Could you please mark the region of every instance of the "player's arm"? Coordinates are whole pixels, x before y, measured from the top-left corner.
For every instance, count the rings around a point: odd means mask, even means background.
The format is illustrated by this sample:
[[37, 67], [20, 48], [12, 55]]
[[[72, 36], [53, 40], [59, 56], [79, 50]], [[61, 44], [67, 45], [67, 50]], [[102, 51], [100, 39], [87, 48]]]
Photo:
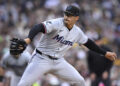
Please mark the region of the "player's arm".
[[[26, 49], [27, 45], [31, 43], [34, 37], [40, 32], [45, 33], [45, 28], [43, 24], [41, 23], [42, 24], [37, 24], [33, 26], [29, 33], [28, 37], [27, 38], [23, 40], [24, 39], [12, 38], [11, 40], [10, 49], [10, 53], [13, 54], [20, 54]], [[17, 48], [17, 52], [16, 50]]]
[[42, 23], [38, 24], [37, 24], [33, 26], [29, 33], [28, 37], [25, 39], [23, 40], [28, 44], [30, 44], [35, 36], [40, 32], [45, 33], [46, 32], [45, 29], [46, 31], [44, 24]]
[[101, 48], [97, 45], [90, 39], [89, 38], [85, 44], [84, 43], [85, 46], [93, 51], [94, 51], [103, 55], [107, 58], [113, 61], [114, 61], [116, 57], [117, 57], [115, 53], [113, 52], [106, 51]]

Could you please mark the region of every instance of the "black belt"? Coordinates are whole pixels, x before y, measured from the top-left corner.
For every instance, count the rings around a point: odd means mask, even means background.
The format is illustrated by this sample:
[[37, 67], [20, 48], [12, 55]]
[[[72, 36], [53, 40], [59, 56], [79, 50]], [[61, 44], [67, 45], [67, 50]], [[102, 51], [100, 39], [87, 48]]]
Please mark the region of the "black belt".
[[[58, 60], [58, 58], [53, 58], [53, 57], [49, 55], [45, 55], [47, 56], [51, 59], [54, 60]], [[42, 54], [42, 52], [36, 49], [36, 52], [40, 54], [41, 56]]]

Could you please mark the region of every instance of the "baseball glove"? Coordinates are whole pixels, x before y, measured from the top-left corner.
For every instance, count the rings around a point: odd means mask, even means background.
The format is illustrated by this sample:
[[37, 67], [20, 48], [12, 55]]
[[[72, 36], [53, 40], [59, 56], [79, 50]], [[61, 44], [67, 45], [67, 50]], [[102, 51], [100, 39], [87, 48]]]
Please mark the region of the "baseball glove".
[[26, 42], [22, 39], [14, 38], [9, 41], [11, 41], [10, 48], [10, 54], [15, 55], [21, 54], [26, 48], [27, 46]]

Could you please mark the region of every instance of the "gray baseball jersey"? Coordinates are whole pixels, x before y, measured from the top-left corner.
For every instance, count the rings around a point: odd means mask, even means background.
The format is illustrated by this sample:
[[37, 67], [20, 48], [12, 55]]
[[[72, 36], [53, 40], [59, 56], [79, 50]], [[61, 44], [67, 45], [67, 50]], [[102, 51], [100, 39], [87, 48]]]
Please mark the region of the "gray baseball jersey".
[[64, 56], [65, 52], [70, 48], [71, 48], [74, 43], [83, 44], [87, 41], [88, 37], [85, 35], [84, 34], [78, 26], [74, 25], [72, 29], [69, 32], [69, 29], [64, 25], [63, 18], [59, 18], [57, 19], [49, 20], [42, 23], [45, 25], [46, 31], [47, 34], [43, 34], [40, 41], [38, 46], [37, 47], [38, 50], [45, 54], [55, 57], [59, 58], [60, 57], [62, 56], [60, 55]]
[[[49, 73], [55, 74], [57, 76], [62, 79], [67, 81], [71, 83], [76, 83], [77, 85], [78, 86], [85, 86], [85, 82], [83, 77], [78, 73], [78, 71], [63, 58], [62, 58], [67, 50], [72, 47], [73, 44], [75, 43], [84, 44], [88, 39], [86, 35], [82, 32], [80, 28], [75, 25], [73, 27], [69, 32], [68, 28], [64, 25], [64, 21], [63, 18], [57, 18], [59, 19], [55, 19], [43, 22], [44, 25], [46, 29], [46, 33], [42, 35], [42, 36], [38, 44], [37, 49], [33, 54], [32, 56], [33, 58], [30, 63], [27, 67], [18, 85], [19, 86], [31, 86], [35, 81], [44, 76], [44, 74]], [[52, 56], [52, 59], [48, 57], [51, 56]], [[38, 51], [39, 51], [40, 51], [39, 54]], [[40, 52], [41, 52], [42, 52], [41, 55]], [[54, 59], [57, 58], [56, 60]]]
[[17, 58], [16, 58], [13, 56], [8, 52], [3, 56], [1, 63], [2, 65], [5, 69], [14, 71], [15, 74], [19, 76], [21, 76], [23, 74], [24, 70], [27, 65], [30, 58], [30, 54], [27, 52], [23, 53]]

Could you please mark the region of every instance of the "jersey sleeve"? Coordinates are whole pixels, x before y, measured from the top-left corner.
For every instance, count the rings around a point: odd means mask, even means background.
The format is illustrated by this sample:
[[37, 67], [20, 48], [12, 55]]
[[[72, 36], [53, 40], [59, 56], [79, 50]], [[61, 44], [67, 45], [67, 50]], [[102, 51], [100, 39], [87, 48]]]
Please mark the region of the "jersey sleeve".
[[49, 20], [44, 22], [43, 23], [43, 24], [45, 28], [45, 33], [49, 33], [57, 29], [55, 28], [58, 27], [58, 22], [55, 20]]
[[83, 32], [82, 30], [79, 30], [79, 38], [78, 43], [79, 45], [84, 44], [87, 42], [88, 38]]

